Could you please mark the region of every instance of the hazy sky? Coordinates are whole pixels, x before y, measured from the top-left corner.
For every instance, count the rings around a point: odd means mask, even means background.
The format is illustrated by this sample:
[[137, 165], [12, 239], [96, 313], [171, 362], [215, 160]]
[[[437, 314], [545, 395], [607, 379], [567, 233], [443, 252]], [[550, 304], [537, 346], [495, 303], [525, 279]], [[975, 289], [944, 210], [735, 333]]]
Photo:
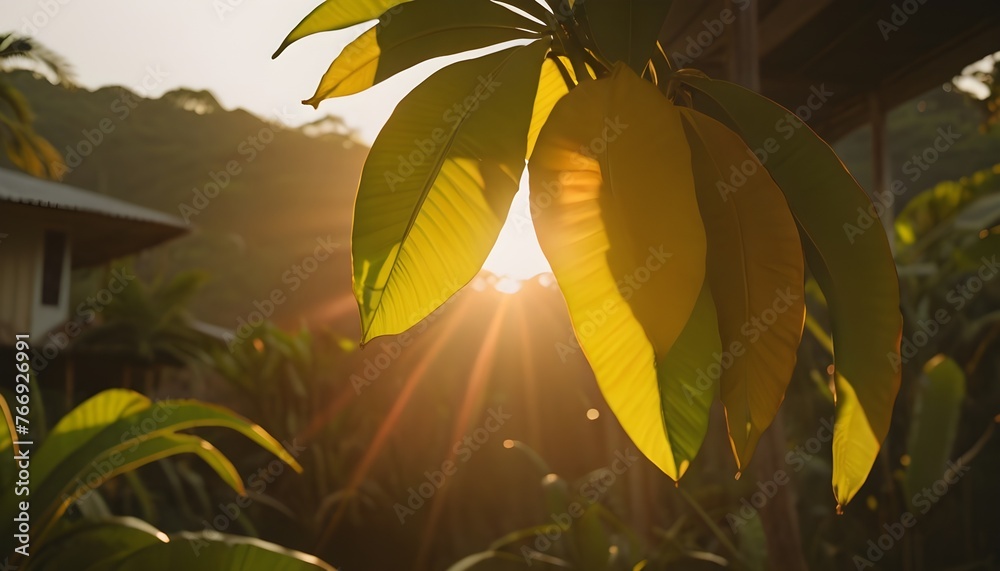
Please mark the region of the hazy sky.
[[[357, 95], [324, 101], [317, 112], [300, 102], [312, 95], [324, 71], [347, 43], [373, 24], [367, 23], [348, 30], [314, 35], [291, 46], [275, 61], [270, 57], [287, 33], [322, 0], [0, 0], [0, 31], [12, 30], [35, 38], [70, 61], [82, 86], [90, 88], [119, 84], [143, 95], [157, 97], [174, 88], [209, 89], [225, 108], [240, 107], [265, 117], [299, 125], [329, 114], [340, 116], [370, 144], [400, 98], [423, 78], [455, 58], [444, 58], [418, 66]], [[501, 276], [526, 278], [548, 270], [530, 223], [526, 224], [528, 203], [524, 182], [513, 207], [521, 224], [507, 223], [486, 267]]]
[[270, 57], [285, 35], [321, 0], [83, 0], [2, 0], [0, 30], [13, 30], [34, 37], [66, 58], [72, 65], [84, 87], [122, 85], [153, 97], [178, 87], [211, 90], [226, 108], [241, 107], [268, 118], [280, 118], [297, 125], [327, 114], [339, 115], [360, 131], [361, 138], [370, 143], [402, 94], [441, 64], [423, 65], [358, 95], [324, 102], [317, 112], [299, 102], [311, 96], [321, 76], [342, 47], [371, 24], [361, 24], [357, 28], [312, 36], [292, 46], [276, 61]]

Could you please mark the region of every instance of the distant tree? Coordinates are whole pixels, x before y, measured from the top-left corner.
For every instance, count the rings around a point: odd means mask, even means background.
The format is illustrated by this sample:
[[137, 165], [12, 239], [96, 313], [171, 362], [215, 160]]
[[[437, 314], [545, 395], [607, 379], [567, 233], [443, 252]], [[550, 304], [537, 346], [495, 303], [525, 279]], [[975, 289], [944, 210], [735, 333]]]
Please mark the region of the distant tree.
[[65, 169], [62, 157], [54, 147], [33, 129], [35, 117], [25, 96], [7, 81], [6, 75], [14, 69], [29, 69], [43, 72], [58, 85], [76, 87], [70, 66], [62, 57], [41, 45], [37, 41], [10, 33], [0, 34], [0, 128], [0, 143], [15, 166], [35, 176], [59, 180]]
[[[968, 96], [984, 113], [986, 117], [980, 128], [984, 133], [1000, 124], [1000, 64], [1000, 51], [969, 67], [956, 79], [955, 84], [957, 88]], [[977, 85], [977, 89], [972, 90], [970, 84]]]

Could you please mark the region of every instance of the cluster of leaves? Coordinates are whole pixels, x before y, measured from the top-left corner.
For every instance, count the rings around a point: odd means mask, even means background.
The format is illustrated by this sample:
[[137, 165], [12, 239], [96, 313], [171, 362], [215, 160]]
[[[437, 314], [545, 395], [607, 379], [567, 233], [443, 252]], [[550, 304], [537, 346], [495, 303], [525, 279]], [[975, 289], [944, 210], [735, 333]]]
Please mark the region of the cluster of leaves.
[[[258, 540], [223, 535], [211, 532], [177, 534], [172, 538], [140, 520], [125, 518], [71, 522], [65, 515], [68, 507], [117, 475], [128, 474], [142, 466], [179, 454], [196, 454], [237, 493], [246, 495], [242, 479], [230, 460], [205, 439], [182, 431], [194, 428], [223, 427], [237, 431], [299, 472], [302, 468], [286, 450], [261, 427], [221, 407], [190, 400], [153, 402], [137, 392], [116, 388], [98, 394], [72, 410], [55, 425], [37, 449], [26, 451], [31, 463], [31, 493], [28, 497], [5, 494], [0, 502], [4, 538], [15, 538], [18, 514], [29, 504], [31, 532], [30, 557], [5, 547], [6, 562], [36, 570], [59, 569], [207, 569], [234, 568], [249, 569], [332, 570], [329, 566], [313, 557]], [[18, 475], [19, 444], [12, 439], [15, 421], [5, 399], [0, 397], [3, 422], [0, 431], [0, 482], [12, 491]]]
[[688, 69], [675, 69], [656, 40], [671, 3], [646, 0], [558, 2], [467, 0], [327, 0], [296, 26], [279, 50], [312, 33], [341, 29], [379, 18], [335, 59], [308, 104], [361, 91], [425, 60], [493, 46], [494, 52], [443, 67], [404, 97], [375, 141], [364, 168], [357, 199], [353, 232], [354, 290], [362, 314], [363, 340], [406, 331], [476, 275], [494, 244], [527, 163], [535, 229], [568, 305], [574, 327], [607, 401], [636, 446], [671, 478], [681, 478], [702, 445], [718, 378], [738, 470], [746, 466], [761, 435], [774, 419], [791, 375], [804, 321], [803, 285], [807, 264], [829, 303], [835, 354], [837, 410], [833, 482], [837, 502], [846, 505], [866, 479], [886, 433], [900, 378], [890, 358], [899, 352], [901, 324], [897, 278], [886, 235], [876, 230], [847, 238], [841, 226], [872, 204], [829, 146], [787, 110], [756, 93]]
[[62, 157], [48, 141], [37, 134], [33, 128], [34, 116], [24, 95], [4, 80], [4, 74], [19, 65], [38, 66], [51, 74], [57, 83], [69, 86], [74, 84], [67, 65], [62, 59], [33, 40], [12, 33], [0, 34], [0, 140], [9, 158], [17, 167], [34, 176], [59, 179], [65, 170]]

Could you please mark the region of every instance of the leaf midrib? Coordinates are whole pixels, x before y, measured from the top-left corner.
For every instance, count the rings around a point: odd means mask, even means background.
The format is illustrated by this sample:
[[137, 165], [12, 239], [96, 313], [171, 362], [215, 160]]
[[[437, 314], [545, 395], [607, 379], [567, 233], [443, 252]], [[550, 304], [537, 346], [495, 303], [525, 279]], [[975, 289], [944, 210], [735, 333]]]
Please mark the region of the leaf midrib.
[[[408, 221], [400, 240], [400, 245], [393, 260], [383, 288], [383, 296], [380, 296], [377, 306], [372, 313], [372, 321], [380, 311], [385, 291], [388, 291], [397, 267], [397, 261], [421, 211], [424, 203], [429, 195], [440, 172], [449, 155], [461, 129], [473, 111], [480, 111], [479, 105], [470, 105], [464, 110], [460, 120], [452, 130], [432, 168], [425, 177], [421, 192]], [[518, 51], [533, 45], [533, 43], [513, 49], [503, 60], [500, 64], [493, 68], [491, 75], [499, 75]], [[474, 98], [477, 103], [482, 101], [483, 92]]]

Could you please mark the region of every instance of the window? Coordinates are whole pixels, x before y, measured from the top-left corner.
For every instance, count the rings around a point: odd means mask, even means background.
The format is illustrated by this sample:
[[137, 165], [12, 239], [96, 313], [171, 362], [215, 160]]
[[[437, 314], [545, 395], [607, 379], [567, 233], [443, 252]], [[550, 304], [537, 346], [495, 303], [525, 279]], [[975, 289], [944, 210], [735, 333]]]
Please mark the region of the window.
[[60, 295], [63, 266], [66, 248], [66, 236], [63, 232], [46, 231], [44, 239], [41, 300], [43, 305], [52, 306], [58, 306]]

